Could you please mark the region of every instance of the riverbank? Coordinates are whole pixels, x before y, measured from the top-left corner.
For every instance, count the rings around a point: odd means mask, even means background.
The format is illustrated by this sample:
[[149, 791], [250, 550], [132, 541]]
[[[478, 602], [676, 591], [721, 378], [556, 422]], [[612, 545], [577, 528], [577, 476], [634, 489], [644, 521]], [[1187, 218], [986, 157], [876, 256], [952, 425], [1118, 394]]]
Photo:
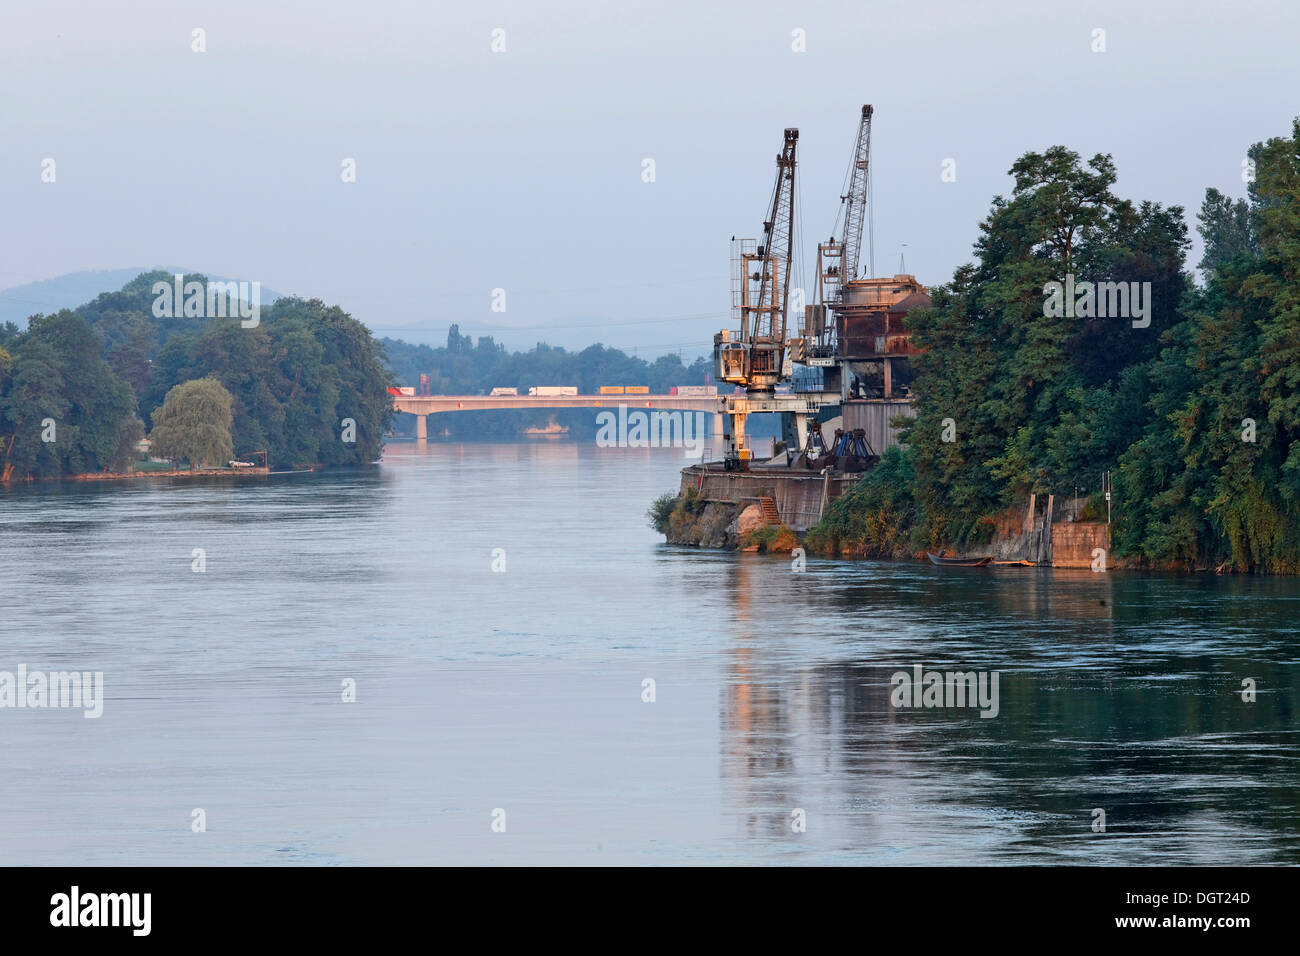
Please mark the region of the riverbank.
[[717, 550], [776, 552], [790, 552], [801, 544], [801, 536], [787, 525], [769, 520], [761, 503], [713, 501], [706, 500], [692, 489], [672, 500], [671, 507], [663, 516], [655, 516], [656, 529], [661, 531], [669, 544], [691, 546]]
[[[881, 515], [863, 515], [862, 528], [852, 537], [814, 523], [811, 527], [794, 527], [775, 506], [774, 498], [745, 496], [739, 500], [718, 500], [702, 482], [700, 491], [684, 479], [685, 488], [675, 497], [663, 496], [651, 509], [652, 524], [670, 544], [719, 550], [788, 552], [798, 547], [822, 557], [905, 561], [926, 560], [927, 550], [953, 558], [989, 558], [1006, 562], [1027, 562], [1044, 567], [1105, 570], [1136, 566], [1110, 559], [1110, 526], [1105, 522], [1080, 519], [1078, 506], [1057, 514], [1036, 507], [1037, 502], [1031, 501], [1027, 510], [1012, 509], [986, 520], [987, 533], [981, 542], [963, 547], [950, 542], [920, 549], [907, 536], [887, 527], [887, 518]], [[729, 487], [721, 493], [735, 494]]]
[[[145, 470], [125, 472], [102, 472], [52, 476], [33, 476], [7, 481], [0, 481], [0, 485], [19, 485], [23, 484], [66, 481], [87, 482], [99, 482], [157, 478], [246, 477], [265, 477], [271, 475], [297, 472], [272, 472], [266, 467], [257, 466], [237, 469], [222, 468]], [[302, 471], [315, 471], [314, 467]]]

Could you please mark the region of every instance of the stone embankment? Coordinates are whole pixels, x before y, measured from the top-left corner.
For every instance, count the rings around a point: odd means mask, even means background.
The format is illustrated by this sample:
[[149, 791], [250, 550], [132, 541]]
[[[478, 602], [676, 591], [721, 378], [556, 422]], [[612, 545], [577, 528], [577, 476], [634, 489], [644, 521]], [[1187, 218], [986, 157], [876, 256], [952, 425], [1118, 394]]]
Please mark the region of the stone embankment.
[[[1014, 509], [990, 519], [991, 527], [987, 543], [965, 549], [945, 548], [943, 554], [950, 557], [992, 557], [999, 561], [1026, 561], [1043, 566], [1070, 568], [1092, 568], [1104, 550], [1107, 568], [1119, 565], [1109, 557], [1109, 525], [1103, 521], [1082, 521], [1071, 506], [1051, 514], [1041, 505], [1035, 511]], [[807, 529], [807, 521], [787, 521], [784, 513], [774, 522], [759, 501], [747, 496], [738, 500], [718, 500], [708, 495], [708, 475], [703, 482], [693, 481], [685, 481], [669, 518], [666, 537], [669, 544], [732, 550], [789, 551], [799, 546]], [[925, 560], [924, 551], [898, 550], [883, 555], [879, 548], [842, 546], [839, 556]], [[806, 489], [793, 485], [802, 495], [796, 513], [802, 516], [822, 509], [824, 502], [811, 503], [811, 482]], [[770, 490], [793, 505], [785, 481]], [[735, 497], [738, 489], [729, 486], [724, 490]], [[744, 486], [743, 492], [769, 489]], [[712, 493], [717, 495], [725, 489], [715, 486]]]
[[677, 499], [676, 505], [668, 521], [667, 540], [670, 544], [718, 549], [775, 552], [789, 552], [799, 545], [799, 539], [795, 532], [784, 525], [771, 524], [758, 503], [708, 501], [689, 491]]

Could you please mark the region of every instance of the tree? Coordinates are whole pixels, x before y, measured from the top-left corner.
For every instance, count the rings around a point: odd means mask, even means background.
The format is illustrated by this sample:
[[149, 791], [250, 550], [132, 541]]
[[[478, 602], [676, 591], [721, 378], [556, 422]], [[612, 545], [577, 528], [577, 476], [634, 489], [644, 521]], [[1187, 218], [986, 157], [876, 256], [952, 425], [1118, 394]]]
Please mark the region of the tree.
[[1209, 188], [1198, 216], [1198, 230], [1204, 242], [1204, 253], [1199, 266], [1209, 280], [1216, 271], [1236, 259], [1249, 258], [1254, 254], [1255, 244], [1250, 225], [1249, 205], [1245, 199], [1233, 201], [1216, 189]]
[[130, 457], [131, 435], [137, 433], [136, 405], [130, 387], [119, 378], [102, 357], [103, 341], [81, 315], [65, 309], [57, 314], [32, 316], [26, 331], [10, 340], [7, 373], [0, 375], [0, 479], [87, 473], [123, 466]]
[[63, 394], [66, 386], [62, 376], [60, 358], [53, 347], [46, 342], [23, 338], [11, 358], [12, 370], [6, 378], [0, 400], [0, 459], [3, 463], [0, 480], [58, 474], [60, 467], [56, 444], [40, 440], [47, 418], [56, 422], [66, 419], [69, 404]]
[[205, 463], [214, 464], [223, 463], [233, 456], [231, 429], [233, 396], [214, 377], [185, 382], [169, 390], [162, 406], [153, 412], [152, 450], [157, 454], [187, 460], [192, 470]]
[[[973, 546], [992, 532], [998, 512], [1024, 504], [1028, 493], [1058, 493], [1098, 487], [1100, 473], [1116, 468], [1121, 456], [1144, 437], [1155, 412], [1149, 371], [1169, 333], [1183, 322], [1180, 306], [1191, 286], [1183, 265], [1188, 242], [1182, 208], [1122, 199], [1113, 192], [1117, 172], [1109, 155], [1096, 155], [1085, 163], [1078, 154], [1059, 146], [1021, 157], [1010, 169], [1015, 184], [1010, 197], [995, 197], [975, 247], [975, 261], [958, 269], [950, 283], [932, 289], [932, 308], [912, 311], [906, 320], [916, 346], [913, 415], [899, 431], [908, 457], [872, 473], [909, 484], [909, 493], [895, 501], [870, 483], [835, 509], [815, 539], [866, 549], [897, 548], [904, 542], [932, 547]], [[1067, 284], [1120, 283], [1143, 291], [1145, 323], [1114, 315], [1075, 316], [1046, 305], [1047, 282]], [[1151, 449], [1163, 457], [1141, 476], [1148, 493], [1168, 475], [1168, 455], [1177, 456], [1176, 444], [1163, 434]], [[1164, 359], [1159, 383], [1177, 384], [1181, 357]], [[1181, 405], [1181, 396], [1161, 396], [1162, 415]]]
[[1257, 164], [1257, 180], [1248, 186], [1249, 200], [1232, 202], [1211, 188], [1198, 218], [1206, 246], [1206, 286], [1188, 298], [1185, 320], [1164, 337], [1162, 354], [1149, 365], [1151, 419], [1142, 436], [1123, 453], [1115, 485], [1118, 499], [1125, 502], [1113, 529], [1116, 551], [1155, 562], [1197, 567], [1222, 566], [1244, 571], [1300, 573], [1300, 282], [1300, 123], [1294, 123], [1291, 137], [1255, 144], [1246, 152]]
[[[975, 247], [977, 262], [958, 269], [951, 283], [932, 291], [933, 307], [908, 315], [913, 343], [924, 351], [915, 361], [919, 375], [913, 385], [915, 418], [902, 437], [916, 452], [917, 497], [931, 544], [966, 543], [989, 527], [987, 518], [1031, 492], [1059, 492], [1107, 469], [1144, 424], [1142, 381], [1124, 370], [1156, 353], [1159, 332], [1174, 323], [1185, 282], [1181, 263], [1186, 240], [1180, 209], [1122, 200], [1111, 191], [1117, 175], [1111, 157], [1099, 154], [1085, 163], [1070, 149], [1054, 147], [1021, 157], [1009, 170], [1016, 183], [1010, 199], [996, 196]], [[1115, 318], [1076, 318], [1044, 308], [1044, 284], [1068, 280], [1151, 282], [1154, 306], [1149, 329]]]
[[473, 341], [471, 336], [460, 334], [458, 324], [453, 323], [448, 330], [446, 349], [448, 353], [454, 355], [467, 354], [473, 350]]
[[[394, 414], [386, 387], [392, 380], [382, 348], [364, 325], [342, 311], [316, 300], [284, 298], [262, 312], [260, 325], [245, 329], [236, 317], [153, 317], [153, 282], [172, 278], [163, 272], [140, 275], [117, 292], [103, 294], [75, 311], [34, 317], [25, 332], [8, 323], [0, 326], [0, 462], [0, 475], [7, 479], [95, 471], [128, 461], [134, 440], [144, 430], [136, 411], [161, 411], [172, 388], [195, 379], [214, 378], [231, 396], [230, 442], [236, 448], [267, 451], [269, 459], [287, 465], [357, 465], [377, 459]], [[457, 361], [468, 369], [500, 362], [504, 351], [487, 337], [473, 350], [470, 338], [456, 334]], [[190, 275], [186, 281], [207, 282], [202, 276]]]

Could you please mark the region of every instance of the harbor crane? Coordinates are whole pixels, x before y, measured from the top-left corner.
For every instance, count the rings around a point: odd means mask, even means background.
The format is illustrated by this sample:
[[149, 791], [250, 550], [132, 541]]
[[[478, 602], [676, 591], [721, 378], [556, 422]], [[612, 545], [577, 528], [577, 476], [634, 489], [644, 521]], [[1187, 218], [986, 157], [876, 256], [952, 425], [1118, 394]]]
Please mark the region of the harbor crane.
[[816, 396], [776, 395], [776, 385], [790, 380], [792, 372], [787, 341], [788, 299], [795, 238], [795, 184], [798, 129], [786, 128], [782, 149], [776, 160], [777, 174], [760, 240], [732, 238], [732, 311], [738, 330], [724, 329], [714, 335], [714, 371], [717, 380], [744, 388], [744, 395], [731, 395], [722, 400], [725, 445], [724, 466], [726, 470], [747, 470], [752, 455], [743, 430], [748, 413], [781, 412], [786, 448], [802, 449], [807, 435], [807, 418], [821, 408]]
[[739, 326], [739, 335], [733, 339], [729, 329], [715, 334], [715, 352], [720, 380], [744, 387], [747, 391], [772, 392], [777, 383], [788, 376], [785, 367], [787, 301], [793, 252], [796, 152], [798, 129], [786, 128], [783, 149], [777, 157], [777, 176], [761, 240], [732, 238], [732, 309]]
[[796, 360], [831, 368], [836, 348], [836, 325], [829, 314], [848, 302], [850, 295], [849, 283], [857, 278], [864, 226], [867, 216], [871, 129], [873, 105], [862, 105], [859, 127], [850, 166], [847, 192], [841, 196], [843, 232], [838, 240], [833, 236], [817, 246], [817, 281], [814, 303], [807, 307], [802, 340], [796, 348]]
[[[867, 272], [875, 273], [871, 255], [871, 140], [874, 106], [865, 103], [861, 109], [839, 214], [829, 239], [818, 244], [813, 304], [803, 305], [798, 330], [787, 337], [788, 310], [797, 218], [795, 210], [798, 130], [787, 127], [760, 239], [732, 239], [732, 294], [733, 326], [714, 335], [714, 375], [719, 382], [737, 386], [732, 394], [718, 397], [724, 433], [726, 471], [750, 470], [752, 454], [744, 433], [748, 414], [779, 413], [786, 461], [763, 462], [763, 468], [793, 467], [799, 461], [807, 468], [868, 463], [877, 456], [867, 439], [868, 433], [884, 448], [893, 442], [888, 422], [907, 411], [915, 370], [911, 360], [920, 350], [912, 345], [906, 318], [911, 310], [931, 307], [930, 295], [912, 274], [860, 277], [866, 230]], [[864, 427], [844, 428], [828, 445], [816, 420], [826, 407], [837, 407]], [[792, 380], [794, 364], [821, 369], [820, 386], [794, 392], [779, 386]]]
[[[842, 222], [842, 233], [818, 244], [816, 285], [813, 304], [806, 306], [803, 327], [791, 343], [792, 361], [822, 368], [822, 388], [839, 392], [845, 402], [854, 397], [904, 401], [914, 374], [910, 359], [919, 351], [911, 343], [905, 315], [912, 309], [930, 307], [930, 296], [916, 278], [901, 271], [891, 277], [859, 277], [865, 226], [870, 244], [870, 163], [873, 106], [863, 105], [837, 224]], [[904, 391], [896, 397], [895, 381]], [[872, 261], [867, 271], [875, 272]]]

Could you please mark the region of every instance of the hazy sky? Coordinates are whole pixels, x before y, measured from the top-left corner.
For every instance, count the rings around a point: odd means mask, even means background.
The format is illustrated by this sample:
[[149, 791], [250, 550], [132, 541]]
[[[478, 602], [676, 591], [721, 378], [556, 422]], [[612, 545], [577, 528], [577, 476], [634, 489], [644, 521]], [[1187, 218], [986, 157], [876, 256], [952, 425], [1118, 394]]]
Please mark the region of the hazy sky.
[[[1244, 196], [1240, 163], [1250, 142], [1287, 133], [1300, 107], [1300, 3], [1280, 2], [1022, 2], [650, 3], [195, 0], [0, 2], [0, 223], [0, 288], [79, 270], [173, 262], [340, 304], [379, 333], [440, 344], [450, 323], [522, 348], [541, 340], [572, 347], [599, 341], [652, 357], [666, 351], [703, 352], [729, 315], [728, 239], [760, 231], [784, 126], [798, 126], [803, 259], [810, 265], [833, 221], [861, 104], [872, 102], [876, 272], [893, 273], [904, 250], [908, 269], [929, 285], [947, 280], [969, 252], [992, 195], [1010, 191], [1006, 171], [1020, 153], [1061, 143], [1082, 153], [1113, 153], [1122, 196], [1184, 205], [1192, 224], [1206, 185]], [[492, 289], [505, 288], [507, 312], [491, 312]], [[343, 159], [356, 159], [357, 182], [341, 181]], [[957, 182], [940, 180], [944, 159], [956, 159]], [[194, 28], [206, 30], [206, 53], [192, 52]], [[493, 29], [505, 29], [505, 53], [491, 52]], [[56, 182], [40, 181], [45, 158], [55, 159]], [[806, 31], [806, 53], [792, 51], [794, 30]], [[1105, 29], [1105, 53], [1091, 51], [1096, 28]], [[642, 182], [645, 158], [655, 162], [655, 182]]]

